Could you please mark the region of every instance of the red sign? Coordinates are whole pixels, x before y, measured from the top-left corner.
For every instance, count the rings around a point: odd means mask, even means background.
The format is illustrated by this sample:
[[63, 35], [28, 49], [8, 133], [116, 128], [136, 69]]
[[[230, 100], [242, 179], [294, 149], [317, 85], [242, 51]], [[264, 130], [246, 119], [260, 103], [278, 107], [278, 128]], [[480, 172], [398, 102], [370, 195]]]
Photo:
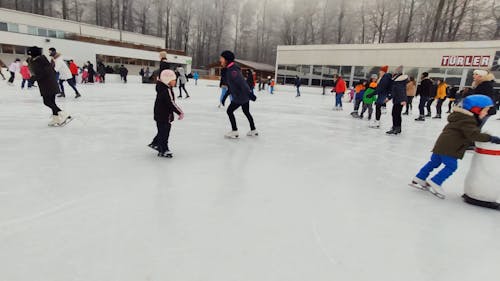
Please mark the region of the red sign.
[[442, 56], [441, 66], [455, 66], [462, 67], [466, 66], [473, 67], [488, 67], [490, 63], [491, 56]]

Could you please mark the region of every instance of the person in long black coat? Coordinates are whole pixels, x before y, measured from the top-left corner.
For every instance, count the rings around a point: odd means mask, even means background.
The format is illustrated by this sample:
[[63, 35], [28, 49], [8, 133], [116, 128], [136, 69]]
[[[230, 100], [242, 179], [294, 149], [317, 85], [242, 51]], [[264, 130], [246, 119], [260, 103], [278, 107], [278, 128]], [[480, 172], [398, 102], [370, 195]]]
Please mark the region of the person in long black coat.
[[[474, 70], [473, 75], [473, 83], [472, 90], [467, 94], [469, 95], [480, 94], [488, 96], [493, 100], [495, 104], [498, 102], [498, 98], [496, 96], [494, 88], [495, 78], [493, 74], [486, 70]], [[488, 113], [489, 116], [496, 115], [497, 111], [496, 107], [491, 107]]]
[[96, 73], [92, 63], [89, 61], [86, 63], [88, 64], [87, 68], [88, 72], [88, 83], [94, 83], [94, 77]]

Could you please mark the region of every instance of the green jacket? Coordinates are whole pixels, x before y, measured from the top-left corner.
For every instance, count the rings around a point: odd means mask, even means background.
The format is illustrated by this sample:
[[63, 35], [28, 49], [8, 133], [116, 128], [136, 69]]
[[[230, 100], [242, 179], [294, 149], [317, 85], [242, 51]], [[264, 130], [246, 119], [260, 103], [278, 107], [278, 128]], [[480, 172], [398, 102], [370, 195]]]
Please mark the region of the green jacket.
[[369, 105], [374, 103], [377, 99], [377, 95], [375, 95], [370, 98], [367, 96], [371, 94], [376, 91], [375, 90], [374, 88], [369, 88], [365, 90], [363, 97], [363, 103]]
[[452, 157], [462, 159], [467, 148], [474, 142], [489, 142], [491, 138], [490, 135], [482, 133], [475, 117], [473, 113], [464, 109], [456, 107], [453, 113], [448, 116], [448, 123], [443, 130], [436, 143], [433, 149], [433, 153]]

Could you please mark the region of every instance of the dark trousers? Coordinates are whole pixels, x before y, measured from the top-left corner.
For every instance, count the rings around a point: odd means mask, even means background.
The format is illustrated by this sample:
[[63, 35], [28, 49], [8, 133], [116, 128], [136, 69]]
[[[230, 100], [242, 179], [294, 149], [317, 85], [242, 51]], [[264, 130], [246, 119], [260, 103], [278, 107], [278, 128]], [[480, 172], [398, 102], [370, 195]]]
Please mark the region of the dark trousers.
[[13, 83], [15, 78], [15, 73], [14, 72], [10, 72], [10, 77], [8, 81], [9, 83]]
[[383, 105], [381, 104], [376, 104], [375, 109], [375, 116], [377, 121], [380, 121], [381, 115], [382, 114], [381, 110]]
[[438, 99], [436, 107], [438, 117], [439, 116], [442, 114], [442, 106], [444, 102], [444, 99]]
[[427, 110], [427, 115], [431, 115], [431, 106], [434, 101], [434, 99], [433, 98], [429, 98], [428, 101], [427, 101], [425, 106]]
[[78, 96], [79, 93], [76, 87], [76, 82], [74, 78], [70, 78], [72, 79], [64, 80], [59, 80], [59, 84], [60, 88], [62, 94], [65, 94], [63, 83], [65, 80], [75, 92], [75, 94], [77, 94]]
[[362, 118], [364, 114], [368, 109], [368, 120], [371, 120], [373, 112], [373, 105], [371, 104], [367, 104], [363, 103], [362, 111], [361, 114], [361, 118]]
[[168, 151], [169, 149], [168, 144], [171, 127], [171, 123], [167, 121], [156, 121], [157, 129], [157, 134], [154, 138], [152, 142], [153, 145], [158, 147], [158, 151], [162, 153]]
[[249, 109], [249, 102], [246, 103], [241, 105], [239, 104], [231, 103], [227, 109], [227, 114], [230, 120], [231, 126], [233, 131], [238, 131], [237, 127], [236, 120], [233, 112], [241, 106], [243, 111], [249, 122], [251, 130], [256, 130], [255, 126], [254, 121]]
[[185, 84], [179, 84], [179, 97], [182, 97], [182, 91], [183, 89], [186, 95], [187, 98], [189, 95], [185, 87]]
[[23, 79], [21, 85], [21, 87], [23, 90], [26, 83], [27, 81], [27, 87], [30, 88], [33, 86], [33, 83], [31, 79]]
[[396, 103], [393, 105], [392, 112], [393, 124], [393, 128], [401, 128], [402, 120], [402, 116], [401, 116], [403, 108], [403, 104], [402, 106], [400, 103]]
[[419, 112], [420, 116], [425, 116], [425, 108], [428, 101], [429, 101], [429, 97], [421, 96], [420, 97], [419, 108]]
[[359, 99], [355, 99], [354, 110], [356, 112], [358, 112], [361, 104], [362, 102], [363, 101]]
[[451, 110], [454, 104], [455, 104], [455, 100], [449, 100], [448, 107], [448, 112], [451, 112]]
[[411, 110], [413, 109], [412, 104], [412, 102], [414, 98], [414, 96], [407, 96], [408, 101], [407, 102], [406, 109], [406, 113], [410, 112], [408, 111]]
[[44, 95], [42, 96], [44, 105], [48, 107], [52, 110], [52, 114], [54, 115], [58, 115], [58, 113], [62, 110], [56, 105], [55, 98], [55, 94], [50, 94], [48, 95]]

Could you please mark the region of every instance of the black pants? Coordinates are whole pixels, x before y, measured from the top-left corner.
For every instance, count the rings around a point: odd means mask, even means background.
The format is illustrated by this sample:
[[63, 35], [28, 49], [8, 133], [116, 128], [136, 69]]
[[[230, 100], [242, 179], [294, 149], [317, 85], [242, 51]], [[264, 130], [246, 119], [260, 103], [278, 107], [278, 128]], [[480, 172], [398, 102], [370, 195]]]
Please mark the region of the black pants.
[[75, 92], [75, 94], [79, 95], [79, 93], [76, 87], [76, 82], [75, 78], [70, 78], [72, 79], [64, 80], [59, 80], [59, 84], [60, 88], [62, 94], [65, 94], [63, 83], [65, 80]]
[[427, 102], [426, 103], [425, 107], [427, 108], [427, 115], [431, 115], [431, 106], [434, 101], [434, 99], [433, 98], [429, 98]]
[[407, 96], [407, 101], [408, 99], [406, 107], [406, 113], [410, 112], [408, 111], [411, 110], [413, 109], [412, 104], [412, 102], [414, 98], [414, 96]]
[[444, 99], [438, 99], [437, 105], [436, 106], [437, 114], [439, 117], [442, 113], [442, 106], [444, 102]]
[[152, 144], [158, 147], [159, 152], [163, 153], [169, 150], [168, 144], [171, 127], [171, 123], [167, 121], [156, 121], [157, 127], [157, 134], [154, 138], [152, 142]]
[[455, 100], [449, 100], [448, 107], [448, 112], [451, 112], [451, 110], [454, 104], [455, 104]]
[[401, 128], [402, 120], [401, 114], [403, 109], [403, 105], [397, 103], [393, 105], [392, 113], [393, 123], [393, 128]]
[[44, 105], [48, 107], [52, 110], [52, 114], [54, 115], [58, 115], [58, 113], [62, 110], [56, 105], [55, 98], [55, 94], [50, 94], [48, 95], [44, 95], [42, 96]]
[[419, 108], [419, 112], [420, 116], [425, 116], [425, 108], [428, 101], [429, 101], [429, 97], [421, 96], [420, 97]]
[[375, 111], [375, 116], [377, 121], [380, 121], [381, 115], [381, 108], [384, 106], [381, 104], [376, 104]]
[[360, 106], [362, 102], [362, 100], [356, 99], [355, 100], [354, 111], [357, 112], [359, 111]]
[[186, 97], [190, 96], [189, 95], [185, 87], [185, 84], [179, 84], [179, 97], [182, 97], [182, 91], [183, 89], [186, 94]]
[[8, 81], [9, 83], [13, 83], [15, 78], [15, 73], [14, 72], [10, 72], [10, 77]]
[[248, 103], [242, 105], [233, 103], [231, 103], [227, 109], [227, 114], [229, 117], [233, 131], [238, 131], [237, 127], [236, 120], [233, 112], [241, 106], [243, 111], [249, 122], [251, 130], [256, 130], [255, 126], [254, 121], [249, 109], [249, 102], [246, 102]]

